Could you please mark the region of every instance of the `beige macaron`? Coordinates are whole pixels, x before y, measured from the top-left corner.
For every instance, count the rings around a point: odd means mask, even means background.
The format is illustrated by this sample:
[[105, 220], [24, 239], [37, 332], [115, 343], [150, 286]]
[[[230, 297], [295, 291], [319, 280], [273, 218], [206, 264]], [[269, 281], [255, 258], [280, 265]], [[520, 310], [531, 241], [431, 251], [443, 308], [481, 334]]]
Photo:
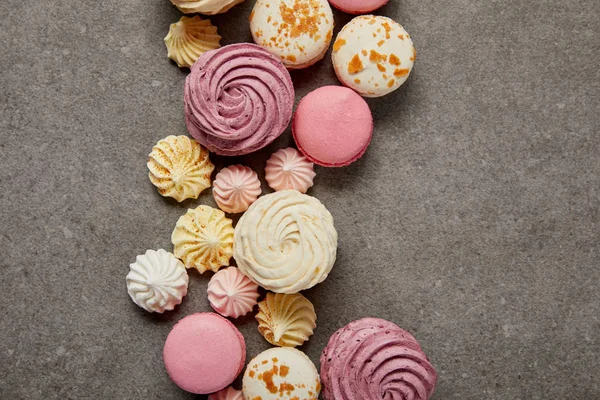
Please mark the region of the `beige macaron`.
[[299, 69], [309, 67], [322, 59], [328, 50], [332, 37], [334, 22], [332, 11], [327, 0], [258, 0], [249, 18], [252, 36], [255, 42], [281, 59], [284, 65], [289, 69]]
[[416, 53], [412, 40], [407, 32], [401, 25], [389, 18], [380, 16], [366, 15], [355, 18], [342, 28], [334, 43], [332, 55], [333, 65], [336, 73], [341, 82], [365, 97], [380, 97], [390, 93], [399, 88], [407, 79], [414, 65]]

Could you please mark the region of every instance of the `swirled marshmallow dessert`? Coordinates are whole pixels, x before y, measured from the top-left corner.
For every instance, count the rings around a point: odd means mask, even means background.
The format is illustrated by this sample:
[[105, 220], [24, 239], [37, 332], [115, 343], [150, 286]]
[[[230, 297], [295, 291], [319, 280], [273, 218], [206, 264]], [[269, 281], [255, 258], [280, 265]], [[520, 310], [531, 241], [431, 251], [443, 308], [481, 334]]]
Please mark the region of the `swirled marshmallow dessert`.
[[294, 190], [286, 190], [266, 195], [258, 199], [239, 220], [234, 232], [234, 257], [240, 270], [260, 286], [277, 293], [295, 293], [310, 288], [326, 279], [334, 264], [336, 258], [338, 237], [331, 214], [319, 200]]
[[228, 213], [238, 213], [246, 211], [250, 205], [261, 195], [261, 187], [259, 179], [256, 173], [251, 168], [240, 165], [234, 165], [222, 169], [216, 176], [213, 185], [213, 196], [219, 208]]
[[202, 20], [198, 15], [191, 18], [183, 16], [177, 23], [171, 24], [169, 32], [164, 39], [168, 52], [168, 57], [177, 63], [178, 67], [191, 67], [201, 54], [220, 47], [220, 41], [221, 37], [217, 33], [217, 27], [211, 24], [210, 20]]
[[243, 0], [171, 0], [172, 3], [182, 12], [186, 14], [195, 13], [210, 15], [224, 13], [234, 6], [245, 1]]
[[247, 154], [262, 148], [278, 137], [288, 126], [291, 118], [294, 101], [294, 88], [289, 73], [279, 59], [261, 47], [253, 44], [233, 44], [203, 54], [192, 67], [185, 83], [184, 100], [187, 128], [192, 136], [211, 151], [220, 155], [231, 156]]
[[130, 271], [126, 278], [128, 292], [134, 303], [147, 311], [162, 313], [168, 310], [173, 310], [175, 306], [181, 303], [183, 298], [187, 293], [189, 279], [184, 264], [172, 254], [162, 249], [157, 250], [149, 250], [143, 255], [138, 255], [135, 262], [130, 265]]
[[174, 255], [182, 260], [187, 268], [196, 268], [200, 274], [208, 270], [215, 272], [220, 268], [228, 265], [233, 252], [233, 231], [232, 220], [225, 217], [223, 211], [204, 205], [202, 205], [194, 209], [189, 209], [186, 214], [179, 218], [172, 233], [171, 240], [174, 246]]
[[208, 284], [207, 292], [209, 301], [214, 310], [224, 316], [235, 318], [245, 315], [249, 312], [256, 306], [259, 295], [258, 290], [258, 286], [248, 278], [237, 268], [233, 267], [229, 267], [221, 270], [214, 274]]
[[331, 42], [334, 25], [332, 10], [327, 0], [258, 0], [250, 16], [250, 27], [254, 41], [281, 59], [284, 65], [290, 69], [299, 69], [309, 67], [322, 59], [325, 55]]
[[288, 347], [280, 347], [266, 350], [250, 361], [244, 374], [242, 392], [245, 399], [250, 400], [280, 400], [284, 399], [305, 400], [317, 400], [321, 387], [317, 370], [311, 360], [301, 351]]
[[155, 185], [162, 196], [171, 197], [180, 202], [190, 198], [197, 199], [200, 193], [211, 186], [211, 175], [214, 169], [214, 164], [210, 161], [208, 151], [195, 141], [186, 136], [170, 136], [159, 141], [153, 148], [148, 157], [147, 166], [149, 170], [149, 180]]
[[428, 400], [433, 394], [437, 380], [436, 372], [414, 337], [409, 333], [388, 321], [376, 318], [365, 318], [353, 322], [335, 332], [331, 337], [320, 358], [324, 400]]
[[259, 324], [258, 329], [262, 336], [270, 343], [277, 346], [290, 347], [294, 347], [302, 345], [312, 335], [316, 325], [316, 315], [313, 304], [305, 297], [299, 293], [294, 294], [268, 293], [266, 298], [259, 303], [259, 311], [256, 316], [256, 318]]
[[416, 53], [412, 40], [404, 28], [392, 19], [381, 16], [366, 15], [355, 18], [342, 28], [333, 45], [332, 59], [335, 72], [341, 82], [365, 97], [378, 97], [386, 95], [399, 88], [407, 79], [414, 65]]
[[302, 193], [306, 193], [309, 188], [313, 186], [313, 180], [316, 174], [314, 171], [314, 164], [305, 156], [297, 150], [291, 147], [289, 148], [281, 149], [271, 155], [267, 162], [265, 170], [265, 178], [271, 188], [277, 191], [292, 189], [296, 190]]

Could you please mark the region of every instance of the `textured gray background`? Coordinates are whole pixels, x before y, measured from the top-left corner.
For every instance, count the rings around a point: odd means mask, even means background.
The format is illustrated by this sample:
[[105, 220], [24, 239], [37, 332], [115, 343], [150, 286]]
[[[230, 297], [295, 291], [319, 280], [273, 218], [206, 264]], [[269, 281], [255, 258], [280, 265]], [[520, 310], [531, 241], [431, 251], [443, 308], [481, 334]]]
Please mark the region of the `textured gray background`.
[[[593, 0], [430, 0], [394, 0], [379, 12], [400, 21], [413, 36], [418, 52], [417, 66], [407, 84], [391, 96], [370, 101], [376, 123], [375, 138], [363, 159], [344, 169], [317, 168], [316, 185], [310, 192], [330, 208], [340, 235], [339, 258], [329, 279], [306, 294], [316, 305], [319, 327], [304, 349], [315, 362], [333, 330], [364, 315], [388, 318], [415, 334], [440, 374], [435, 400], [600, 399], [599, 188], [600, 2]], [[173, 323], [189, 313], [209, 310], [205, 292], [208, 277], [192, 273], [189, 294], [180, 308], [164, 316], [149, 315], [134, 305], [127, 296], [124, 279], [130, 262], [150, 247], [171, 249], [170, 234], [177, 219], [189, 206], [214, 204], [210, 194], [180, 205], [160, 197], [148, 180], [145, 160], [154, 142], [170, 134], [186, 134], [183, 115], [183, 72], [167, 59], [163, 38], [180, 14], [167, 0], [91, 1], [59, 0], [1, 0], [0, 5], [0, 237], [1, 297], [4, 313], [0, 327], [0, 399], [193, 399], [169, 382], [161, 360], [162, 345]], [[214, 19], [226, 44], [250, 39], [247, 20], [252, 0]], [[315, 67], [293, 74], [298, 99], [320, 85], [337, 83], [328, 59]], [[292, 143], [289, 131], [260, 154], [235, 159], [213, 158], [219, 166], [240, 161], [261, 171], [269, 152]], [[251, 316], [237, 323], [247, 340], [249, 357], [268, 347]], [[350, 18], [336, 12], [337, 30]]]

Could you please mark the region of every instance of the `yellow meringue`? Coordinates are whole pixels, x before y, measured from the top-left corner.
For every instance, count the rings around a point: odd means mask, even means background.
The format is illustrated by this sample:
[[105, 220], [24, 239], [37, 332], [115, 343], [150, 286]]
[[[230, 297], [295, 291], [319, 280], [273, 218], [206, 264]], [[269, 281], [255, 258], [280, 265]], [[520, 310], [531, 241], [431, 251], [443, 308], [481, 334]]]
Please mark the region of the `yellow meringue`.
[[179, 22], [171, 24], [169, 32], [164, 39], [168, 52], [168, 57], [177, 63], [178, 67], [191, 67], [200, 56], [205, 52], [219, 48], [221, 36], [217, 34], [217, 27], [213, 26], [209, 20], [202, 20], [198, 15], [191, 18], [183, 16]]
[[244, 1], [245, 0], [171, 0], [172, 3], [182, 12], [186, 14], [195, 13], [210, 15], [224, 13], [234, 6]]
[[187, 268], [194, 268], [203, 273], [208, 270], [215, 272], [221, 267], [229, 265], [229, 261], [233, 253], [233, 228], [231, 219], [226, 218], [223, 211], [207, 206], [202, 205], [194, 209], [189, 209], [177, 222], [171, 238], [174, 248], [174, 255], [183, 261]]
[[265, 339], [270, 343], [277, 346], [290, 347], [295, 347], [303, 344], [313, 333], [316, 323], [316, 314], [313, 305], [307, 298], [300, 294], [283, 294], [267, 293], [266, 297], [263, 301], [259, 302], [259, 311], [256, 316], [259, 325], [258, 329]]
[[171, 197], [180, 202], [192, 198], [197, 199], [200, 193], [211, 186], [210, 178], [215, 166], [210, 161], [208, 151], [195, 141], [186, 136], [170, 136], [159, 141], [153, 148], [147, 163], [150, 181], [155, 185], [162, 196]]

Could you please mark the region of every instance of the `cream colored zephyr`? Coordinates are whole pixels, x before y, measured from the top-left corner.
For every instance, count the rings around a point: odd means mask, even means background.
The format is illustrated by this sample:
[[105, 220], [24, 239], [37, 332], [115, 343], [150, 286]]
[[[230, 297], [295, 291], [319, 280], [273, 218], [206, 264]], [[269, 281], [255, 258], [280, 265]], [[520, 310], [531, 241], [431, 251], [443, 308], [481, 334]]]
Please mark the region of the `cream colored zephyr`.
[[234, 6], [244, 1], [245, 0], [171, 0], [172, 3], [182, 12], [186, 14], [195, 13], [210, 15], [212, 15], [226, 12]]
[[177, 23], [171, 24], [169, 32], [164, 39], [168, 52], [168, 57], [177, 63], [178, 67], [191, 67], [202, 54], [208, 51], [219, 48], [221, 36], [217, 34], [217, 28], [208, 20], [202, 20], [198, 15], [191, 18], [183, 16]]
[[305, 297], [299, 293], [295, 294], [283, 294], [267, 293], [266, 297], [263, 301], [259, 302], [259, 311], [256, 316], [259, 325], [258, 330], [268, 342], [276, 346], [289, 347], [295, 347], [303, 344], [313, 333], [316, 326], [316, 315], [313, 304]]
[[195, 141], [186, 136], [170, 136], [159, 141], [152, 149], [147, 164], [149, 171], [149, 180], [155, 185], [162, 196], [171, 197], [180, 202], [190, 198], [197, 199], [200, 193], [211, 186], [211, 175], [215, 167], [210, 160], [208, 151]]
[[214, 272], [218, 271], [221, 267], [229, 265], [229, 261], [233, 253], [233, 236], [234, 232], [231, 219], [226, 218], [223, 211], [204, 205], [202, 205], [194, 209], [189, 209], [186, 214], [180, 217], [172, 234], [171, 239], [174, 246], [174, 255], [183, 261], [184, 265], [188, 268], [195, 268], [201, 273], [210, 270]]

